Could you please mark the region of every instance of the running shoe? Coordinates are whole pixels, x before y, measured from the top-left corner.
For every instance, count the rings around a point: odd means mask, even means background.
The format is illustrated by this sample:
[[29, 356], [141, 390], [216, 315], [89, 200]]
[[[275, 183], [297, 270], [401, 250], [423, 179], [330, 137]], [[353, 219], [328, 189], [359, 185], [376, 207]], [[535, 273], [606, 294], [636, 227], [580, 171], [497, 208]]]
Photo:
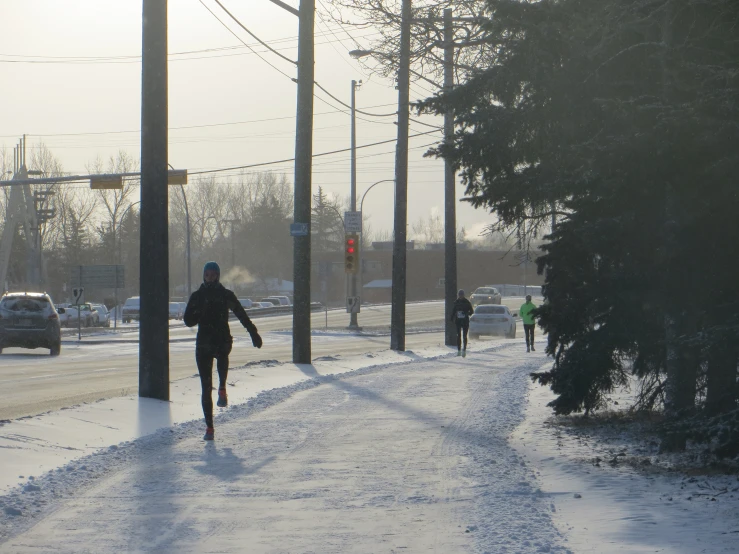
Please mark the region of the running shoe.
[[212, 427], [207, 427], [203, 439], [207, 441], [212, 440], [210, 441], [214, 440], [214, 428]]
[[224, 388], [219, 388], [218, 393], [217, 407], [226, 407], [228, 403], [226, 389]]

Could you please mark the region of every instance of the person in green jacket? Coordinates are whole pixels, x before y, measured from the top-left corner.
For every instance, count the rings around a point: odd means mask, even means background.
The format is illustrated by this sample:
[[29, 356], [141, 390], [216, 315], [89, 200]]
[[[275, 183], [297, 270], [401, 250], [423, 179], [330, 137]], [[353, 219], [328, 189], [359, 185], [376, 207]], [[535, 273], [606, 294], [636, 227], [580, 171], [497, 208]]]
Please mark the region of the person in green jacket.
[[527, 352], [535, 351], [534, 345], [534, 341], [535, 319], [532, 313], [537, 307], [531, 300], [531, 295], [526, 295], [526, 302], [521, 306], [519, 311], [522, 321], [525, 333]]

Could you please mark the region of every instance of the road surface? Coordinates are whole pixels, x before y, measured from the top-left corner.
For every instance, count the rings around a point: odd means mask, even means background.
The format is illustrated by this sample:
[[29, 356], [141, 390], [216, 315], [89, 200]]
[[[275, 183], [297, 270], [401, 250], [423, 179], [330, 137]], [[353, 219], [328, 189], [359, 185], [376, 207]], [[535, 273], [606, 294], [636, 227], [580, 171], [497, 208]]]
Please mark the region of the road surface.
[[[65, 342], [60, 358], [51, 358], [46, 350], [6, 349], [0, 357], [0, 386], [6, 393], [0, 406], [0, 420], [14, 419], [60, 409], [80, 403], [133, 394], [138, 390], [138, 345], [134, 342], [113, 342], [117, 339], [137, 339], [137, 331], [104, 337], [107, 342], [85, 344], [101, 337], [84, 337], [81, 344]], [[232, 333], [235, 339], [229, 365], [236, 367], [252, 361], [273, 360], [288, 362], [292, 361], [291, 315], [254, 319], [266, 343], [261, 350], [253, 348], [247, 333], [237, 321], [232, 322]], [[312, 324], [315, 333], [312, 344], [312, 358], [340, 353], [345, 355], [379, 351], [389, 348], [389, 336], [356, 336], [350, 341], [329, 340], [331, 333], [342, 332], [350, 317], [343, 311], [328, 311], [328, 331], [323, 331], [326, 319], [325, 312], [313, 313]], [[197, 372], [194, 361], [194, 342], [196, 331], [181, 324], [170, 327], [170, 380], [186, 379]], [[441, 327], [443, 320], [443, 302], [407, 304], [406, 323], [408, 329], [432, 326]], [[390, 306], [363, 307], [359, 324], [369, 327], [387, 326], [390, 322]], [[443, 332], [414, 334], [409, 332], [406, 338], [406, 349], [443, 344]], [[507, 302], [514, 307], [521, 299], [511, 299]]]

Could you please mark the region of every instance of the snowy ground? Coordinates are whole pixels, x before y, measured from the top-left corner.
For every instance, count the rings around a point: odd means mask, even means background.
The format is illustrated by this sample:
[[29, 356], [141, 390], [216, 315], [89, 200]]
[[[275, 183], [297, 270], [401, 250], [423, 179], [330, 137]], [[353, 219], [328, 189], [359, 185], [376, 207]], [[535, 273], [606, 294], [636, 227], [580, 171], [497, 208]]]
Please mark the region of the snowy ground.
[[525, 419], [513, 435], [513, 444], [528, 463], [536, 467], [542, 492], [555, 498], [554, 522], [567, 537], [573, 552], [596, 552], [606, 554], [618, 552], [642, 553], [653, 552], [682, 553], [739, 553], [739, 476], [693, 471], [689, 474], [676, 470], [673, 459], [658, 455], [657, 442], [634, 434], [628, 426], [619, 425], [582, 429], [572, 425], [568, 418], [554, 419], [546, 404], [555, 397], [548, 389], [530, 383]]
[[344, 358], [328, 356], [304, 366], [265, 363], [246, 366], [231, 372], [229, 394], [232, 405], [217, 416], [215, 443], [203, 443], [196, 378], [175, 382], [170, 403], [122, 397], [1, 425], [0, 429], [0, 552], [350, 552], [526, 553], [531, 552], [736, 552], [739, 508], [735, 476], [689, 478], [667, 473], [648, 473], [624, 465], [595, 467], [590, 460], [607, 448], [573, 439], [551, 424], [547, 390], [531, 385], [527, 375], [548, 363], [541, 353], [526, 354], [520, 340], [480, 343], [464, 360], [439, 347], [401, 354], [388, 351]]

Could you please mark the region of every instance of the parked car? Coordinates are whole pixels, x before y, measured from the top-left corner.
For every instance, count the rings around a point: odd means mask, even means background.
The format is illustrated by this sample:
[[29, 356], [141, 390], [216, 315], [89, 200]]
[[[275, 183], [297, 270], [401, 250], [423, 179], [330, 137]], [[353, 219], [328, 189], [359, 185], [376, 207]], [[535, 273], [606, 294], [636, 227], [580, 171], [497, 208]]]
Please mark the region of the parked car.
[[253, 302], [254, 307], [263, 308], [271, 308], [275, 306], [275, 304], [271, 302], [261, 301], [257, 302]]
[[471, 338], [477, 338], [481, 335], [504, 335], [508, 338], [516, 338], [516, 322], [508, 307], [503, 305], [478, 305], [470, 319], [469, 334]]
[[170, 319], [178, 319], [176, 320], [182, 319], [184, 313], [181, 307], [181, 302], [169, 302], [169, 315]]
[[485, 304], [501, 304], [502, 296], [496, 287], [478, 287], [469, 298], [469, 299], [473, 306]]
[[[61, 349], [61, 336], [59, 316], [50, 297], [44, 293], [6, 293], [0, 300], [0, 354], [4, 348], [12, 347], [33, 348], [49, 348], [51, 356], [59, 356]], [[63, 314], [66, 309], [60, 308]]]
[[140, 296], [136, 296], [127, 299], [121, 311], [122, 321], [124, 323], [128, 323], [131, 321], [138, 321], [140, 317]]
[[274, 306], [280, 306], [281, 304], [280, 300], [274, 297], [267, 297], [262, 299], [261, 298], [260, 302], [265, 303], [269, 303], [273, 305]]
[[238, 298], [239, 301], [244, 309], [249, 309], [253, 307], [253, 302], [251, 299], [247, 298]]
[[101, 304], [92, 304], [93, 312], [97, 314], [96, 319], [96, 325], [104, 327], [110, 327], [111, 322], [111, 318], [110, 313], [105, 305]]
[[183, 317], [184, 319], [184, 314], [186, 310], [187, 304], [187, 302], [179, 302], [181, 310], [182, 315], [183, 313]]
[[279, 296], [275, 295], [268, 298], [272, 299], [271, 298], [277, 299], [280, 303], [280, 305], [287, 306], [292, 304], [292, 303], [289, 297], [285, 296]]

